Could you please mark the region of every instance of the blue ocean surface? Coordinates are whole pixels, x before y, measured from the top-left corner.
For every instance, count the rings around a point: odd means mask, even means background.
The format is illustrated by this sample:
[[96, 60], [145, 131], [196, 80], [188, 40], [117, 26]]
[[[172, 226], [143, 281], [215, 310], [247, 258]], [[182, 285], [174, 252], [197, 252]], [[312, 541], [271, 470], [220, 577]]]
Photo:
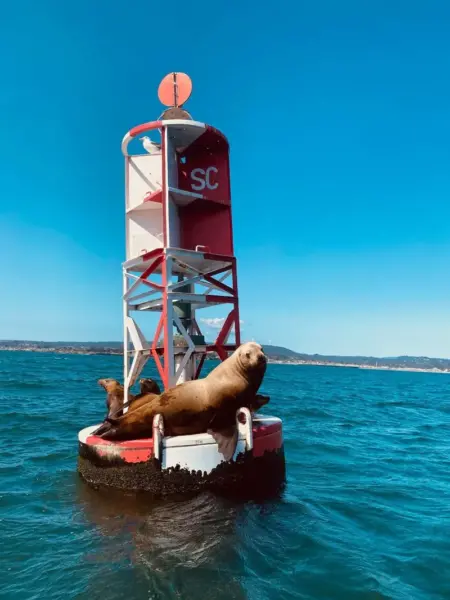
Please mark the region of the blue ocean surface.
[[[95, 382], [102, 377], [121, 377], [122, 357], [65, 355], [44, 353], [0, 352], [1, 442], [0, 467], [0, 598], [5, 600], [62, 599], [239, 599], [258, 600], [297, 599], [380, 600], [450, 599], [450, 377], [437, 374], [373, 371], [327, 367], [270, 365], [262, 388], [272, 399], [263, 412], [283, 418], [288, 482], [283, 494], [263, 502], [233, 502], [205, 493], [186, 501], [151, 502], [140, 496], [92, 490], [80, 479], [76, 470], [78, 430], [101, 421], [105, 413], [105, 393]], [[151, 367], [144, 374], [155, 375]]]

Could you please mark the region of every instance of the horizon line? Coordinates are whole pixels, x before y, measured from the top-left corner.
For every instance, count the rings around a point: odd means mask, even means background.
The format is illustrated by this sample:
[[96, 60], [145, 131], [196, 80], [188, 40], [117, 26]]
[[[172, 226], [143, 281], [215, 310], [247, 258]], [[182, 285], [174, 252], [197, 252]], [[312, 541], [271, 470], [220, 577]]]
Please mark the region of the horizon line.
[[[287, 350], [296, 354], [312, 357], [317, 356], [323, 357], [346, 358], [365, 358], [378, 360], [389, 359], [397, 359], [402, 357], [409, 358], [415, 358], [442, 360], [450, 360], [450, 358], [444, 357], [421, 355], [413, 355], [405, 354], [382, 356], [355, 354], [334, 354], [301, 352], [287, 347], [274, 344], [260, 344], [264, 347], [273, 347]], [[123, 345], [123, 341], [116, 341], [112, 340], [108, 341], [73, 341], [53, 340], [49, 341], [41, 340], [23, 339], [18, 338], [14, 339], [0, 339], [0, 344], [19, 342], [26, 342], [36, 344], [97, 344], [101, 344], [107, 346], [108, 344]]]

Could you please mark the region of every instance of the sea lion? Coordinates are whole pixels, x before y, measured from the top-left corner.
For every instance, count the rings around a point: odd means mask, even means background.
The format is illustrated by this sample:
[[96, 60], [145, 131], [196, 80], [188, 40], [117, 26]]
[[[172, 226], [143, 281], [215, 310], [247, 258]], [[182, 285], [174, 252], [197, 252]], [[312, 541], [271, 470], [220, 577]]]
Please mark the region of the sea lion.
[[239, 407], [257, 406], [268, 397], [261, 396], [258, 402], [256, 396], [266, 370], [267, 360], [261, 346], [254, 342], [248, 342], [238, 347], [233, 354], [215, 368], [203, 379], [185, 382], [167, 390], [150, 401], [118, 418], [109, 418], [96, 430], [95, 434], [105, 439], [114, 440], [134, 439], [152, 435], [152, 427], [153, 417], [158, 414], [162, 414], [166, 435], [182, 435], [200, 433], [207, 431], [213, 436], [226, 460], [230, 460], [235, 452], [238, 437], [235, 419], [236, 412]]
[[132, 411], [136, 409], [150, 401], [161, 394], [161, 390], [156, 382], [150, 378], [140, 379], [140, 393], [133, 397], [129, 402], [128, 407], [129, 405], [128, 411]]
[[103, 379], [99, 379], [98, 382], [99, 385], [104, 388], [107, 393], [106, 401], [107, 411], [107, 418], [111, 417], [116, 414], [120, 413], [123, 406], [124, 394], [124, 389], [123, 385], [116, 380], [111, 378], [107, 378]]
[[[108, 412], [107, 418], [117, 417], [123, 415], [124, 401], [124, 386], [114, 379], [110, 378], [98, 380], [98, 384], [102, 386], [107, 393], [106, 403]], [[154, 396], [159, 395], [161, 391], [157, 383], [152, 378], [145, 378], [140, 380], [140, 393], [136, 395], [129, 394], [128, 402], [126, 406], [131, 410], [140, 406]]]
[[248, 405], [249, 410], [253, 413], [257, 412], [261, 407], [266, 405], [270, 401], [270, 397], [266, 395], [256, 394], [255, 398], [251, 401], [249, 407]]
[[154, 394], [159, 395], [161, 394], [161, 390], [157, 382], [150, 378], [140, 379], [140, 394], [136, 396], [137, 399], [139, 395], [149, 394]]
[[[232, 422], [234, 423], [227, 428], [220, 431], [215, 431], [210, 428], [206, 431], [214, 438], [218, 445], [218, 449], [228, 461], [234, 454], [238, 439], [238, 431], [236, 427], [235, 421]], [[271, 397], [263, 395], [257, 394], [254, 397], [241, 404], [239, 408], [244, 407], [248, 408], [250, 410], [252, 417], [260, 408], [268, 403]]]

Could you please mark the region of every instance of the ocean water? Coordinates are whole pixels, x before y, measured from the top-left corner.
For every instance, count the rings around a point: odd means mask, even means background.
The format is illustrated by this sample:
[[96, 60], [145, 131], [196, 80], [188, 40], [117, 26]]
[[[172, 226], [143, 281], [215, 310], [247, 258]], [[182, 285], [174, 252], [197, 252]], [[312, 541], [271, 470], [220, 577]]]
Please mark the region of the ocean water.
[[326, 367], [270, 365], [262, 389], [272, 397], [265, 411], [283, 417], [288, 483], [283, 493], [262, 503], [233, 503], [205, 493], [188, 501], [151, 502], [138, 496], [91, 490], [76, 473], [77, 431], [104, 418], [105, 394], [96, 384], [98, 377], [121, 377], [121, 357], [83, 356], [0, 352], [1, 443], [0, 466], [0, 599], [80, 599], [248, 599], [425, 600], [450, 598], [450, 377], [436, 374], [388, 372]]

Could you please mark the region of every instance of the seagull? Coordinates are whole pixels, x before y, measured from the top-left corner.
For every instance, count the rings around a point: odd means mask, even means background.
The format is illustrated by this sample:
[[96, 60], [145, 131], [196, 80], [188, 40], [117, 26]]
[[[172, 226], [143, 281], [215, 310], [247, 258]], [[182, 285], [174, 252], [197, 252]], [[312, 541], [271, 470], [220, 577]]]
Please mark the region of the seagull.
[[153, 154], [161, 150], [161, 144], [151, 141], [149, 137], [148, 136], [144, 136], [144, 137], [139, 138], [143, 143], [144, 148], [149, 154]]

